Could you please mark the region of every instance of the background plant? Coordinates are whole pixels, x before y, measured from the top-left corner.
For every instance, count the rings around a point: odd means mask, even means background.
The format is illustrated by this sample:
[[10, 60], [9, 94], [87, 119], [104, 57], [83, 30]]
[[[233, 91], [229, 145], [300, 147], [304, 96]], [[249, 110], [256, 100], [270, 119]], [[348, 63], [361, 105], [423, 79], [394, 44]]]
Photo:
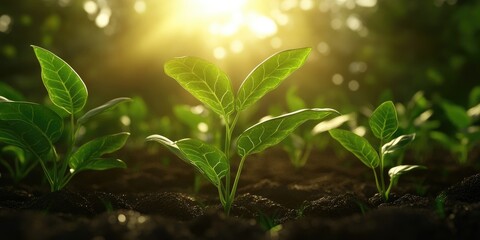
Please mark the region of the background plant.
[[241, 173], [246, 159], [249, 155], [257, 153], [277, 144], [290, 134], [298, 126], [309, 120], [321, 120], [336, 110], [330, 109], [304, 109], [272, 118], [254, 125], [242, 132], [236, 139], [236, 147], [237, 153], [241, 159], [233, 183], [231, 177], [232, 153], [231, 148], [234, 131], [241, 112], [253, 105], [267, 93], [273, 90], [288, 76], [303, 65], [311, 50], [310, 48], [303, 48], [283, 51], [273, 55], [257, 66], [246, 78], [235, 95], [232, 89], [230, 79], [220, 68], [210, 62], [194, 57], [184, 57], [171, 60], [165, 64], [165, 73], [177, 81], [181, 86], [204, 104], [212, 111], [218, 115], [225, 128], [224, 143], [220, 148], [197, 139], [183, 139], [175, 142], [161, 135], [151, 135], [146, 140], [159, 142], [183, 160], [195, 168], [217, 188], [220, 201], [226, 213], [229, 214], [236, 192]]
[[[84, 83], [75, 71], [63, 60], [49, 51], [33, 45], [34, 51], [42, 69], [41, 76], [51, 101], [55, 106], [55, 111], [45, 106], [31, 102], [15, 101], [2, 97], [0, 104], [0, 141], [17, 147], [28, 153], [39, 163], [50, 186], [51, 191], [57, 191], [61, 189], [78, 173], [85, 170], [103, 170], [113, 168], [122, 168], [127, 167], [123, 161], [109, 157], [102, 159], [102, 155], [116, 151], [124, 145], [129, 135], [127, 132], [109, 135], [97, 138], [77, 147], [76, 142], [79, 127], [92, 118], [122, 102], [128, 101], [128, 98], [120, 98], [114, 99], [77, 117], [86, 104], [88, 95], [87, 89]], [[55, 145], [60, 139], [64, 140], [65, 154], [59, 154]]]
[[475, 87], [470, 93], [468, 110], [462, 106], [443, 99], [439, 99], [439, 104], [444, 113], [445, 113], [446, 119], [453, 128], [453, 131], [447, 129], [443, 131], [433, 131], [430, 133], [430, 137], [442, 145], [446, 149], [448, 149], [460, 164], [467, 164], [469, 161], [469, 154], [480, 142], [480, 127], [476, 123], [480, 117], [480, 87]]
[[399, 176], [411, 170], [425, 167], [418, 165], [400, 165], [389, 169], [388, 173], [391, 179], [387, 187], [384, 175], [384, 170], [387, 159], [393, 153], [401, 149], [414, 140], [416, 134], [402, 135], [390, 141], [393, 134], [398, 130], [398, 120], [396, 111], [393, 102], [388, 101], [381, 104], [372, 114], [369, 120], [369, 124], [373, 134], [380, 142], [377, 152], [368, 141], [368, 140], [349, 131], [340, 129], [333, 129], [329, 131], [330, 135], [349, 151], [352, 153], [368, 167], [372, 169], [377, 189], [382, 198], [387, 201], [391, 190]]

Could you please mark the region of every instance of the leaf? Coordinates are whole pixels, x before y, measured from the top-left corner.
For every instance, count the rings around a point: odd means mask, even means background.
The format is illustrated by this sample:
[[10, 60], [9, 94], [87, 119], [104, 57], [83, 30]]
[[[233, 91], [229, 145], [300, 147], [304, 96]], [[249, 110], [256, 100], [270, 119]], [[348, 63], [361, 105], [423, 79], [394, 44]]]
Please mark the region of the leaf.
[[239, 111], [246, 109], [257, 101], [267, 93], [278, 87], [279, 84], [290, 75], [304, 64], [312, 48], [301, 48], [299, 49], [293, 49], [280, 52], [273, 55], [257, 66], [247, 77], [243, 82], [240, 87], [237, 94], [236, 109]]
[[11, 145], [7, 145], [1, 149], [2, 153], [9, 154], [10, 154], [15, 157], [15, 161], [19, 161], [17, 162], [21, 164], [19, 165], [24, 165], [27, 161], [27, 157], [25, 152], [24, 149], [16, 146]]
[[94, 161], [98, 161], [98, 158], [105, 154], [114, 152], [124, 146], [130, 134], [126, 132], [114, 134], [98, 138], [88, 142], [81, 146], [74, 152], [69, 160], [69, 165], [72, 171], [78, 172], [87, 169], [94, 169], [95, 165]]
[[441, 106], [450, 122], [458, 129], [466, 129], [471, 123], [467, 111], [462, 107], [445, 101], [441, 103]]
[[48, 50], [32, 45], [33, 48], [41, 67], [41, 76], [48, 93], [50, 100], [57, 106], [61, 108], [70, 114], [74, 114], [82, 110], [86, 103], [88, 95], [87, 89], [84, 83], [76, 72], [63, 60]]
[[165, 73], [169, 76], [173, 78], [186, 90], [216, 113], [227, 119], [230, 114], [234, 111], [234, 97], [230, 81], [226, 74], [214, 64], [199, 58], [186, 56], [186, 57], [176, 58], [167, 62], [164, 67]]
[[349, 151], [352, 153], [367, 166], [371, 168], [374, 168], [378, 166], [380, 162], [378, 154], [366, 139], [346, 130], [338, 129], [333, 129], [329, 131], [330, 135]]
[[97, 171], [110, 169], [115, 168], [125, 168], [128, 166], [122, 160], [113, 158], [93, 158], [95, 159], [91, 159], [82, 166], [81, 170], [97, 170]]
[[131, 101], [131, 98], [121, 97], [119, 98], [115, 98], [100, 106], [90, 110], [78, 119], [77, 122], [78, 125], [82, 125], [88, 121], [90, 119], [100, 114], [113, 108], [119, 104], [123, 102]]
[[325, 132], [338, 127], [340, 126], [351, 119], [351, 115], [343, 115], [336, 117], [326, 121], [323, 121], [316, 125], [312, 130], [312, 135], [316, 135], [320, 133]]
[[229, 164], [224, 153], [214, 146], [205, 143], [199, 140], [193, 139], [184, 139], [174, 142], [164, 136], [158, 135], [151, 135], [145, 140], [150, 141], [155, 141], [165, 146], [174, 153], [182, 160], [192, 165], [213, 184], [217, 187], [221, 185], [221, 179], [225, 177], [228, 172]]
[[392, 101], [386, 101], [379, 106], [372, 114], [369, 120], [369, 124], [372, 131], [374, 135], [378, 138], [382, 140], [386, 140], [392, 136], [396, 131], [398, 127], [398, 120], [396, 110], [394, 105]]
[[15, 101], [24, 101], [25, 98], [24, 97], [21, 93], [17, 91], [9, 85], [5, 84], [7, 83], [0, 82], [0, 96], [2, 96], [5, 98]]
[[392, 181], [397, 178], [401, 175], [412, 170], [417, 169], [426, 169], [426, 167], [425, 166], [417, 165], [400, 165], [395, 167], [394, 167], [389, 170], [388, 173]]
[[451, 149], [460, 144], [460, 143], [457, 142], [455, 138], [451, 137], [453, 138], [450, 137], [446, 134], [442, 132], [438, 131], [431, 131], [429, 135], [431, 139], [432, 139], [439, 143], [444, 147], [447, 149]]
[[299, 126], [309, 120], [319, 120], [324, 118], [332, 113], [339, 113], [333, 109], [323, 108], [325, 109], [315, 108], [313, 109], [304, 109], [300, 110], [263, 121], [252, 126], [243, 132], [237, 139], [237, 150], [239, 155], [243, 157], [251, 154], [260, 152], [267, 148], [279, 143]]
[[53, 145], [61, 136], [63, 129], [63, 121], [60, 116], [48, 108], [34, 103], [22, 102], [0, 102], [0, 142], [4, 142], [21, 148], [39, 156], [51, 153], [54, 149]]
[[389, 154], [394, 152], [398, 150], [403, 148], [410, 143], [415, 139], [415, 132], [414, 134], [402, 135], [394, 139], [387, 143], [382, 146], [382, 153], [385, 154]]
[[14, 102], [9, 99], [3, 96], [0, 96], [0, 103], [5, 102]]

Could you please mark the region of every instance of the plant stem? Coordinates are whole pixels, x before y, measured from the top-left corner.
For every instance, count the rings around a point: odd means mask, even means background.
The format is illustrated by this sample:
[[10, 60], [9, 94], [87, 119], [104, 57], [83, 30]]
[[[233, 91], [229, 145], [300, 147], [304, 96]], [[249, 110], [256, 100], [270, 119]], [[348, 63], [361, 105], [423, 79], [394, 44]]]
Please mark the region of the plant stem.
[[383, 139], [381, 139], [379, 148], [380, 164], [380, 178], [382, 194], [385, 190], [385, 186], [384, 173], [384, 156], [385, 156], [383, 152], [382, 147], [384, 142]]
[[[227, 172], [226, 178], [225, 189], [225, 194], [229, 195], [230, 189], [230, 185], [231, 181], [230, 180], [231, 176], [230, 167], [231, 166], [230, 161], [231, 163], [230, 159], [231, 153], [230, 155], [231, 140], [232, 134], [236, 124], [239, 116], [239, 112], [237, 112], [231, 124], [229, 123], [227, 118], [225, 118], [226, 123], [225, 150], [225, 155], [227, 159], [227, 162], [229, 165]], [[225, 198], [228, 199], [228, 197]]]
[[379, 183], [377, 174], [375, 170], [376, 169], [372, 167], [371, 169], [373, 170], [375, 180], [377, 189], [378, 191], [381, 195], [383, 194], [383, 190], [381, 188]]
[[388, 201], [389, 195], [390, 192], [392, 187], [395, 180], [396, 179], [390, 179], [390, 182], [388, 187], [384, 194], [385, 201]]
[[231, 204], [233, 203], [235, 196], [239, 180], [243, 167], [246, 158], [244, 155], [241, 159], [235, 178], [233, 186], [229, 196], [227, 197], [227, 201], [225, 206], [224, 208], [227, 215], [229, 215], [230, 210], [231, 208]]

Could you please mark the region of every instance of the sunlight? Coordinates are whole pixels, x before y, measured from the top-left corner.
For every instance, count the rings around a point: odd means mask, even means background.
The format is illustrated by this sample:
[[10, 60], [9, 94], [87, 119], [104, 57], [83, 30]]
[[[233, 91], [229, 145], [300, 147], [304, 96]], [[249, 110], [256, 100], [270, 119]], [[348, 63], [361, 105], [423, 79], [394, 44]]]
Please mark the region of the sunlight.
[[187, 0], [187, 4], [192, 13], [200, 16], [207, 17], [219, 15], [232, 14], [236, 13], [241, 12], [246, 3], [246, 0]]

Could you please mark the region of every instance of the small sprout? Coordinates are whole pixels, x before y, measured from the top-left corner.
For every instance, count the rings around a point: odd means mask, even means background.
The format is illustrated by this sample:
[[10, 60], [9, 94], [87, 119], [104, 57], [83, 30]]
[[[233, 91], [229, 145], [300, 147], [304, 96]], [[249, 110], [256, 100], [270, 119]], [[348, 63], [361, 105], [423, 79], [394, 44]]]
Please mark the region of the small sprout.
[[[274, 89], [291, 74], [303, 65], [311, 50], [309, 47], [284, 51], [273, 55], [255, 68], [242, 83], [235, 95], [228, 76], [214, 64], [196, 57], [184, 57], [171, 60], [165, 64], [165, 72], [208, 108], [219, 116], [225, 127], [224, 143], [222, 148], [218, 147], [197, 139], [185, 139], [174, 141], [160, 135], [151, 135], [145, 140], [159, 142], [182, 160], [191, 165], [217, 188], [220, 202], [228, 215], [234, 200], [240, 177], [246, 159], [249, 155], [261, 152], [266, 149], [277, 144], [284, 139], [299, 126], [309, 120], [319, 120], [323, 119], [332, 113], [337, 113], [332, 109], [304, 109], [267, 119], [252, 126], [237, 136], [236, 145], [237, 154], [241, 158], [233, 183], [231, 177], [231, 158], [233, 154], [231, 150], [234, 130], [241, 112], [253, 105], [266, 94]], [[198, 126], [198, 121], [194, 126]]]
[[390, 100], [380, 105], [372, 114], [369, 120], [369, 124], [374, 136], [380, 140], [380, 144], [378, 152], [374, 149], [367, 139], [352, 132], [340, 129], [333, 129], [329, 131], [330, 135], [349, 151], [352, 153], [368, 167], [372, 169], [378, 191], [384, 200], [388, 200], [390, 192], [394, 184], [400, 175], [414, 169], [425, 169], [425, 167], [417, 165], [402, 165], [391, 168], [388, 173], [390, 177], [390, 184], [386, 186], [384, 178], [384, 170], [386, 158], [391, 154], [404, 148], [415, 139], [415, 134], [403, 135], [390, 140], [397, 130], [398, 126], [397, 113], [394, 105]]

